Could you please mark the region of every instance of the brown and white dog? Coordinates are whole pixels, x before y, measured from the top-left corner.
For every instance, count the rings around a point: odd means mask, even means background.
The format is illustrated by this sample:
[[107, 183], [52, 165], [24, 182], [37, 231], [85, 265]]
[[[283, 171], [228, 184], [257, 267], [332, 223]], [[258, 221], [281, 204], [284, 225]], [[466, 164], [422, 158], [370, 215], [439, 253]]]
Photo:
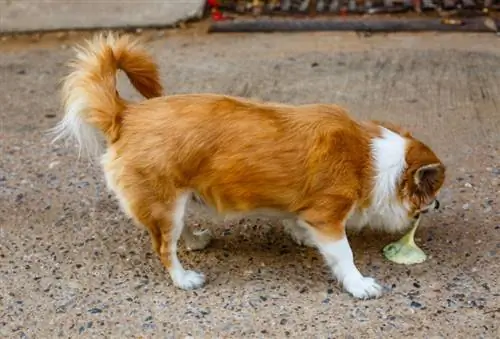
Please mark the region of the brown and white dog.
[[[210, 232], [194, 233], [183, 221], [187, 201], [193, 199], [200, 201], [222, 215], [247, 215], [251, 213], [268, 213], [282, 215], [286, 229], [297, 241], [316, 246], [336, 278], [350, 294], [360, 299], [381, 296], [381, 288], [372, 278], [363, 276], [354, 264], [352, 251], [346, 236], [346, 227], [361, 228], [368, 225], [390, 231], [401, 231], [408, 227], [415, 215], [435, 205], [436, 196], [445, 178], [445, 167], [431, 149], [416, 139], [408, 132], [392, 124], [354, 121], [340, 106], [322, 104], [297, 106], [251, 101], [246, 99], [212, 94], [194, 94], [163, 96], [157, 67], [151, 57], [139, 43], [128, 36], [100, 35], [79, 49], [70, 74], [65, 78], [63, 89], [65, 116], [54, 129], [58, 137], [74, 137], [82, 150], [94, 155], [100, 152], [101, 136], [105, 137], [107, 144], [102, 164], [108, 186], [116, 195], [125, 213], [136, 222], [149, 230], [153, 247], [168, 271], [175, 285], [183, 289], [193, 289], [204, 285], [204, 275], [184, 268], [177, 257], [177, 242], [182, 237], [190, 249], [203, 249], [210, 240]], [[119, 69], [124, 71], [134, 86], [147, 100], [137, 103], [129, 102], [120, 97], [116, 89], [116, 74]]]

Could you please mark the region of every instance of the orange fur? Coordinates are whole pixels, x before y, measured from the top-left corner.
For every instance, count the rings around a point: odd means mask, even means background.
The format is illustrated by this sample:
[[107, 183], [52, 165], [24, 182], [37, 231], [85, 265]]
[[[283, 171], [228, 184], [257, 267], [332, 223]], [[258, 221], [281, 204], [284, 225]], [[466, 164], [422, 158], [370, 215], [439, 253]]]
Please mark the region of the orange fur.
[[152, 98], [162, 95], [162, 87], [159, 81], [159, 74], [154, 62], [144, 49], [127, 35], [115, 41], [114, 37], [110, 35], [107, 39], [102, 36], [98, 36], [85, 47], [77, 48], [78, 57], [69, 64], [73, 70], [66, 78], [63, 84], [63, 100], [66, 105], [74, 101], [84, 91], [89, 106], [86, 121], [101, 130], [111, 143], [120, 137], [119, 132], [121, 124], [121, 115], [127, 104], [118, 94], [116, 87], [116, 74], [119, 68], [124, 70], [134, 87], [146, 98]]
[[[400, 187], [400, 193], [401, 199], [408, 199], [411, 203], [414, 210], [418, 210], [422, 206], [428, 205], [435, 197], [444, 183], [446, 169], [439, 159], [430, 148], [417, 140], [413, 139], [409, 144], [406, 156], [406, 161], [409, 165], [402, 179]], [[421, 176], [416, 180], [417, 175]]]
[[[70, 107], [79, 97], [85, 97], [88, 104], [81, 113], [85, 121], [100, 130], [107, 139], [107, 152], [103, 159], [103, 166], [110, 186], [119, 197], [123, 208], [134, 220], [149, 230], [153, 246], [167, 269], [173, 270], [172, 243], [178, 241], [173, 231], [176, 203], [183, 194], [193, 194], [221, 214], [246, 213], [257, 210], [274, 210], [297, 216], [309, 224], [326, 239], [337, 240], [345, 237], [345, 221], [355, 209], [362, 210], [370, 206], [374, 180], [374, 170], [371, 152], [371, 140], [380, 134], [381, 123], [360, 123], [352, 119], [344, 109], [335, 105], [308, 105], [296, 106], [252, 101], [240, 98], [210, 94], [193, 94], [159, 97], [162, 91], [156, 66], [142, 48], [125, 36], [118, 39], [100, 37], [90, 43], [73, 65], [73, 71], [66, 80], [63, 90], [65, 106]], [[444, 181], [444, 167], [440, 165], [430, 179], [424, 175], [418, 186], [413, 179], [417, 170], [424, 165], [440, 163], [436, 156], [424, 145], [411, 139], [407, 154], [408, 167], [400, 185], [400, 198], [409, 200], [416, 211], [433, 197]], [[125, 70], [133, 85], [149, 100], [138, 103], [129, 103], [119, 97], [116, 91], [115, 76], [117, 69]], [[407, 138], [412, 136], [390, 125], [385, 126]]]

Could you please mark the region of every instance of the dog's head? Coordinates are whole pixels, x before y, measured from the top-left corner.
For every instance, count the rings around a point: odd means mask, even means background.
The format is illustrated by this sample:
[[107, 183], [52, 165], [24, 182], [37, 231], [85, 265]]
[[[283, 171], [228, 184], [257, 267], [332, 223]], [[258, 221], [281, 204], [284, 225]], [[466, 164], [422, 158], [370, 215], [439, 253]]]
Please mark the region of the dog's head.
[[410, 215], [414, 216], [420, 213], [424, 213], [431, 209], [438, 209], [440, 204], [437, 198], [439, 192], [445, 180], [446, 168], [440, 160], [428, 146], [413, 138], [409, 138], [406, 153], [406, 167], [403, 173], [399, 186], [400, 197], [409, 209]]
[[376, 122], [381, 126], [397, 134], [404, 139], [405, 149], [404, 161], [405, 165], [398, 184], [398, 191], [399, 198], [408, 209], [410, 217], [414, 217], [420, 213], [424, 213], [432, 209], [438, 209], [440, 205], [437, 199], [438, 194], [445, 180], [446, 169], [444, 165], [434, 152], [426, 145], [422, 142], [418, 140], [407, 130], [399, 126], [385, 122]]
[[445, 166], [432, 150], [422, 142], [416, 139], [406, 130], [393, 124], [376, 121], [372, 130], [373, 134], [373, 148], [376, 173], [372, 201], [375, 205], [379, 215], [382, 217], [385, 229], [392, 230], [400, 230], [410, 225], [412, 220], [420, 214], [439, 207], [437, 196], [445, 180]]

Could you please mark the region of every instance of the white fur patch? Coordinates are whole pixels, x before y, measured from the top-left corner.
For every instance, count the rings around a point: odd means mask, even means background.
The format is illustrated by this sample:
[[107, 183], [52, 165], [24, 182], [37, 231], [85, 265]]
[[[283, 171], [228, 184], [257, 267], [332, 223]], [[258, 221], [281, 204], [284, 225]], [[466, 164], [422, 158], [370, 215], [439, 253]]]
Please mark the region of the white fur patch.
[[327, 240], [323, 238], [312, 229], [311, 230], [312, 239], [322, 254], [336, 279], [343, 285], [344, 289], [356, 298], [365, 299], [379, 297], [382, 293], [382, 288], [377, 284], [373, 278], [367, 277], [363, 277], [357, 268], [354, 263], [353, 253], [350, 247], [347, 237], [335, 241], [331, 240]]
[[[92, 158], [101, 154], [103, 141], [101, 132], [86, 121], [90, 114], [96, 107], [92, 105], [91, 94], [108, 91], [104, 81], [94, 79], [95, 75], [116, 77], [114, 75], [106, 74], [102, 74], [101, 62], [103, 62], [101, 52], [105, 50], [106, 46], [114, 48], [116, 41], [114, 34], [109, 34], [105, 39], [103, 35], [96, 36], [92, 41], [88, 41], [86, 46], [78, 46], [75, 48], [76, 56], [72, 72], [64, 79], [63, 86], [63, 98], [65, 115], [61, 121], [53, 128], [48, 132], [55, 135], [54, 142], [60, 139], [73, 138], [77, 143], [79, 147], [79, 157], [82, 151], [92, 159]], [[129, 42], [127, 46], [129, 49], [134, 47], [134, 43]], [[88, 83], [91, 79], [93, 83], [93, 87], [89, 87]]]
[[373, 204], [378, 208], [386, 204], [388, 198], [392, 199], [396, 191], [397, 184], [406, 165], [405, 158], [407, 145], [407, 141], [402, 136], [382, 127], [382, 137], [372, 140], [372, 153], [375, 164], [375, 183], [373, 195], [375, 199]]
[[346, 277], [362, 277], [361, 273], [357, 269], [354, 264], [352, 251], [348, 242], [347, 237], [337, 241], [330, 241], [326, 242], [314, 237], [319, 249], [325, 257], [327, 262], [331, 268], [336, 278], [342, 283]]
[[407, 143], [406, 139], [396, 133], [381, 127], [382, 131], [382, 137], [373, 139], [371, 149], [375, 172], [374, 185], [372, 192], [372, 203], [370, 207], [362, 211], [356, 210], [347, 222], [347, 227], [351, 229], [360, 229], [368, 224], [373, 227], [385, 230], [391, 232], [400, 231], [406, 228], [410, 222], [408, 215], [408, 208], [397, 198], [398, 190], [398, 185], [406, 165], [405, 157], [406, 153]]
[[129, 218], [133, 218], [133, 215], [130, 210], [129, 203], [121, 189], [119, 183], [123, 166], [121, 163], [121, 160], [116, 158], [116, 152], [112, 148], [108, 148], [107, 152], [101, 157], [101, 164], [103, 168], [108, 189], [114, 193], [118, 200], [120, 206], [124, 212]]
[[182, 194], [178, 197], [173, 210], [172, 221], [172, 246], [171, 251], [175, 253], [177, 252], [177, 241], [180, 237], [184, 228], [184, 217], [187, 204], [188, 201], [191, 196], [192, 195], [188, 192]]
[[77, 85], [77, 80], [85, 76], [82, 71], [78, 71], [82, 74], [78, 77], [75, 76], [76, 72], [74, 73], [72, 78], [67, 79], [66, 87], [73, 86], [65, 99], [65, 114], [62, 120], [53, 128], [48, 132], [54, 135], [53, 143], [60, 139], [64, 139], [73, 138], [77, 143], [79, 147], [79, 158], [82, 151], [91, 158], [98, 155], [102, 152], [102, 139], [99, 131], [90, 124], [85, 121], [91, 106], [87, 90]]
[[190, 270], [185, 270], [182, 266], [177, 259], [176, 263], [172, 265], [176, 267], [171, 269], [170, 274], [173, 282], [175, 286], [184, 290], [189, 290], [196, 289], [204, 285], [205, 279], [204, 274]]
[[182, 194], [178, 197], [173, 211], [172, 220], [172, 232], [171, 239], [170, 256], [172, 264], [169, 271], [170, 275], [175, 286], [186, 290], [200, 288], [204, 283], [205, 279], [203, 274], [197, 272], [184, 269], [177, 256], [177, 244], [184, 227], [184, 217], [187, 203], [191, 196], [190, 191]]

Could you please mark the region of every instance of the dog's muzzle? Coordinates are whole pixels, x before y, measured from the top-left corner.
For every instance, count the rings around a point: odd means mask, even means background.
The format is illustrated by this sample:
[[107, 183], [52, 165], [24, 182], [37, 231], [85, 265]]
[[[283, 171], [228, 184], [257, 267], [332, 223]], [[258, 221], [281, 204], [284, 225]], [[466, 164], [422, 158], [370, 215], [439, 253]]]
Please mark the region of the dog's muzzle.
[[425, 208], [420, 211], [422, 213], [427, 213], [430, 209], [437, 210], [440, 208], [440, 204], [439, 200], [435, 199], [434, 201]]

